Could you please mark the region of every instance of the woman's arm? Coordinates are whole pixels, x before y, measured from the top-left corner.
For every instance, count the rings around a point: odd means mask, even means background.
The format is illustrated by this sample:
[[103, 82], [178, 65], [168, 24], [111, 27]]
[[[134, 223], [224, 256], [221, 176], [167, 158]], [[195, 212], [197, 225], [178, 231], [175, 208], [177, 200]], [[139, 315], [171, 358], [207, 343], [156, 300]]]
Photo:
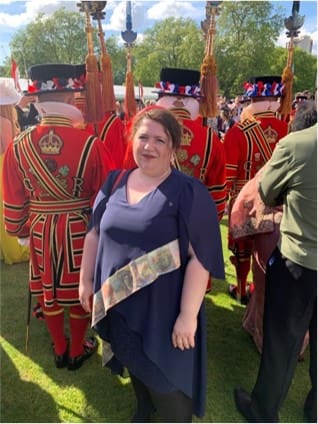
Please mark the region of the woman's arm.
[[99, 237], [98, 233], [93, 227], [86, 235], [84, 243], [83, 253], [80, 272], [79, 295], [79, 299], [82, 306], [85, 311], [90, 312], [92, 311], [93, 284], [94, 273]]
[[191, 246], [189, 249], [190, 258], [186, 268], [180, 306], [180, 312], [175, 323], [172, 334], [172, 342], [174, 347], [182, 350], [192, 348], [195, 346], [195, 334], [197, 327], [197, 316], [204, 298], [209, 277], [209, 273], [202, 265], [197, 258]]

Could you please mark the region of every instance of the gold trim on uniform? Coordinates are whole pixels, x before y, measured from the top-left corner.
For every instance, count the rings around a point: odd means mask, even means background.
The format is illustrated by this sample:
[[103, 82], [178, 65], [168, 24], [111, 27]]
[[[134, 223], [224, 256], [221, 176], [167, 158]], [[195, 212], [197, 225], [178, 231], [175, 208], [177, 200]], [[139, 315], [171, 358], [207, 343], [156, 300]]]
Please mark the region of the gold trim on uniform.
[[176, 153], [177, 160], [182, 163], [183, 162], [187, 160], [188, 158], [188, 154], [187, 150], [179, 148]]
[[193, 177], [194, 175], [194, 169], [187, 166], [183, 164], [184, 165], [180, 165], [180, 170], [187, 175], [188, 175]]
[[52, 311], [43, 310], [43, 314], [49, 316], [56, 316], [61, 314], [64, 313], [64, 309], [60, 309], [55, 311], [50, 312]]
[[63, 142], [61, 138], [53, 132], [55, 131], [50, 129], [49, 133], [44, 135], [38, 142], [38, 144], [42, 154], [47, 155], [59, 155], [63, 146]]
[[194, 137], [194, 136], [191, 130], [188, 128], [184, 126], [182, 128], [182, 134], [181, 145], [190, 146], [192, 141]]
[[264, 134], [268, 143], [271, 144], [275, 143], [278, 141], [278, 137], [279, 137], [278, 133], [273, 127], [269, 125], [264, 131]]
[[199, 162], [200, 164], [201, 159], [199, 155], [197, 154], [196, 154], [192, 156], [190, 160], [190, 161], [194, 166], [198, 166]]
[[57, 115], [50, 115], [52, 116], [43, 117], [41, 120], [40, 125], [43, 126], [56, 126], [73, 127], [72, 122], [69, 118], [63, 116]]

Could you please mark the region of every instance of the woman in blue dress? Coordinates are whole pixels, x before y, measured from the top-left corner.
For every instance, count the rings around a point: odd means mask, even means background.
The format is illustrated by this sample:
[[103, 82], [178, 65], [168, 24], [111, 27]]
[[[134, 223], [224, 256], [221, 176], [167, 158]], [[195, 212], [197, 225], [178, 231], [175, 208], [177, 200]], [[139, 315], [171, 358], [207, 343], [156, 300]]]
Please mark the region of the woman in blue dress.
[[191, 422], [193, 414], [203, 417], [205, 410], [206, 376], [206, 329], [204, 307], [204, 297], [209, 274], [217, 278], [224, 279], [224, 266], [220, 233], [215, 205], [207, 190], [201, 182], [178, 171], [171, 166], [175, 152], [181, 142], [181, 128], [173, 113], [156, 105], [142, 110], [135, 117], [131, 127], [131, 136], [134, 158], [138, 167], [123, 173], [112, 171], [96, 199], [90, 229], [86, 236], [81, 270], [80, 289], [80, 300], [85, 310], [92, 311], [92, 325], [104, 341], [106, 364], [114, 373], [122, 373], [124, 367], [128, 369], [137, 400], [137, 409], [132, 422], [149, 422], [152, 412], [156, 409], [158, 418], [164, 422]]

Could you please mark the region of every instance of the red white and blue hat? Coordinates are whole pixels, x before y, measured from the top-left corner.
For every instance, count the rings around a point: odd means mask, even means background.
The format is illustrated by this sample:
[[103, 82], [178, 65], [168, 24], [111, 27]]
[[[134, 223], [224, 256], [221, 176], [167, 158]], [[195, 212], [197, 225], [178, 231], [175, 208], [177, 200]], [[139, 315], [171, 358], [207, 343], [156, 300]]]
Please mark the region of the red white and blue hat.
[[160, 82], [155, 84], [156, 91], [160, 96], [165, 95], [181, 96], [198, 98], [200, 94], [200, 72], [195, 70], [184, 69], [176, 68], [162, 68], [160, 74]]
[[265, 97], [281, 97], [282, 95], [284, 86], [281, 81], [281, 76], [261, 76], [257, 77], [253, 77], [243, 84], [244, 90], [244, 95], [250, 98]]
[[31, 66], [28, 71], [29, 77], [32, 82], [28, 87], [28, 91], [25, 95], [39, 95], [43, 93], [56, 92], [74, 92], [83, 91], [85, 87], [85, 65], [55, 64], [40, 64]]

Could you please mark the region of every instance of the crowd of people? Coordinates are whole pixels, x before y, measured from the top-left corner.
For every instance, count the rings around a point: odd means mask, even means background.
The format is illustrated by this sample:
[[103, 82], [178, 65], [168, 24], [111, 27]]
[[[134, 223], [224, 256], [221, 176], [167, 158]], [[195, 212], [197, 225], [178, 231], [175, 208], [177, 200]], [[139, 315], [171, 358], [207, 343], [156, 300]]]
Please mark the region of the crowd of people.
[[[127, 120], [119, 104], [112, 110], [104, 110], [104, 118], [96, 122], [88, 122], [85, 80], [85, 68], [66, 64], [47, 64], [30, 67], [31, 89], [21, 98], [10, 85], [0, 87], [3, 224], [15, 255], [9, 257], [9, 243], [1, 236], [2, 257], [6, 263], [30, 260], [29, 288], [40, 307], [52, 342], [55, 367], [75, 371], [97, 351], [98, 343], [102, 340], [103, 364], [116, 374], [128, 370], [136, 398], [136, 411], [132, 422], [150, 422], [154, 410], [162, 422], [191, 422], [193, 414], [203, 418], [205, 410], [207, 354], [204, 296], [213, 287], [213, 278], [225, 279], [223, 251], [219, 222], [228, 214], [228, 246], [236, 275], [236, 285], [229, 285], [229, 295], [246, 306], [242, 325], [251, 335], [261, 355], [259, 374], [251, 395], [238, 386], [233, 393], [237, 408], [248, 421], [261, 422], [278, 421], [279, 409], [290, 385], [297, 361], [309, 342], [311, 387], [305, 403], [305, 419], [317, 422], [316, 248], [317, 236], [316, 166], [317, 146], [316, 103], [308, 92], [295, 94], [289, 123], [276, 115], [282, 90], [275, 89], [280, 82], [280, 76], [251, 77], [246, 92], [231, 100], [218, 97], [219, 116], [205, 123], [199, 113], [200, 72], [186, 69], [162, 68], [157, 85], [158, 100], [140, 109], [132, 119]], [[90, 323], [96, 333], [96, 337], [86, 337]]]

